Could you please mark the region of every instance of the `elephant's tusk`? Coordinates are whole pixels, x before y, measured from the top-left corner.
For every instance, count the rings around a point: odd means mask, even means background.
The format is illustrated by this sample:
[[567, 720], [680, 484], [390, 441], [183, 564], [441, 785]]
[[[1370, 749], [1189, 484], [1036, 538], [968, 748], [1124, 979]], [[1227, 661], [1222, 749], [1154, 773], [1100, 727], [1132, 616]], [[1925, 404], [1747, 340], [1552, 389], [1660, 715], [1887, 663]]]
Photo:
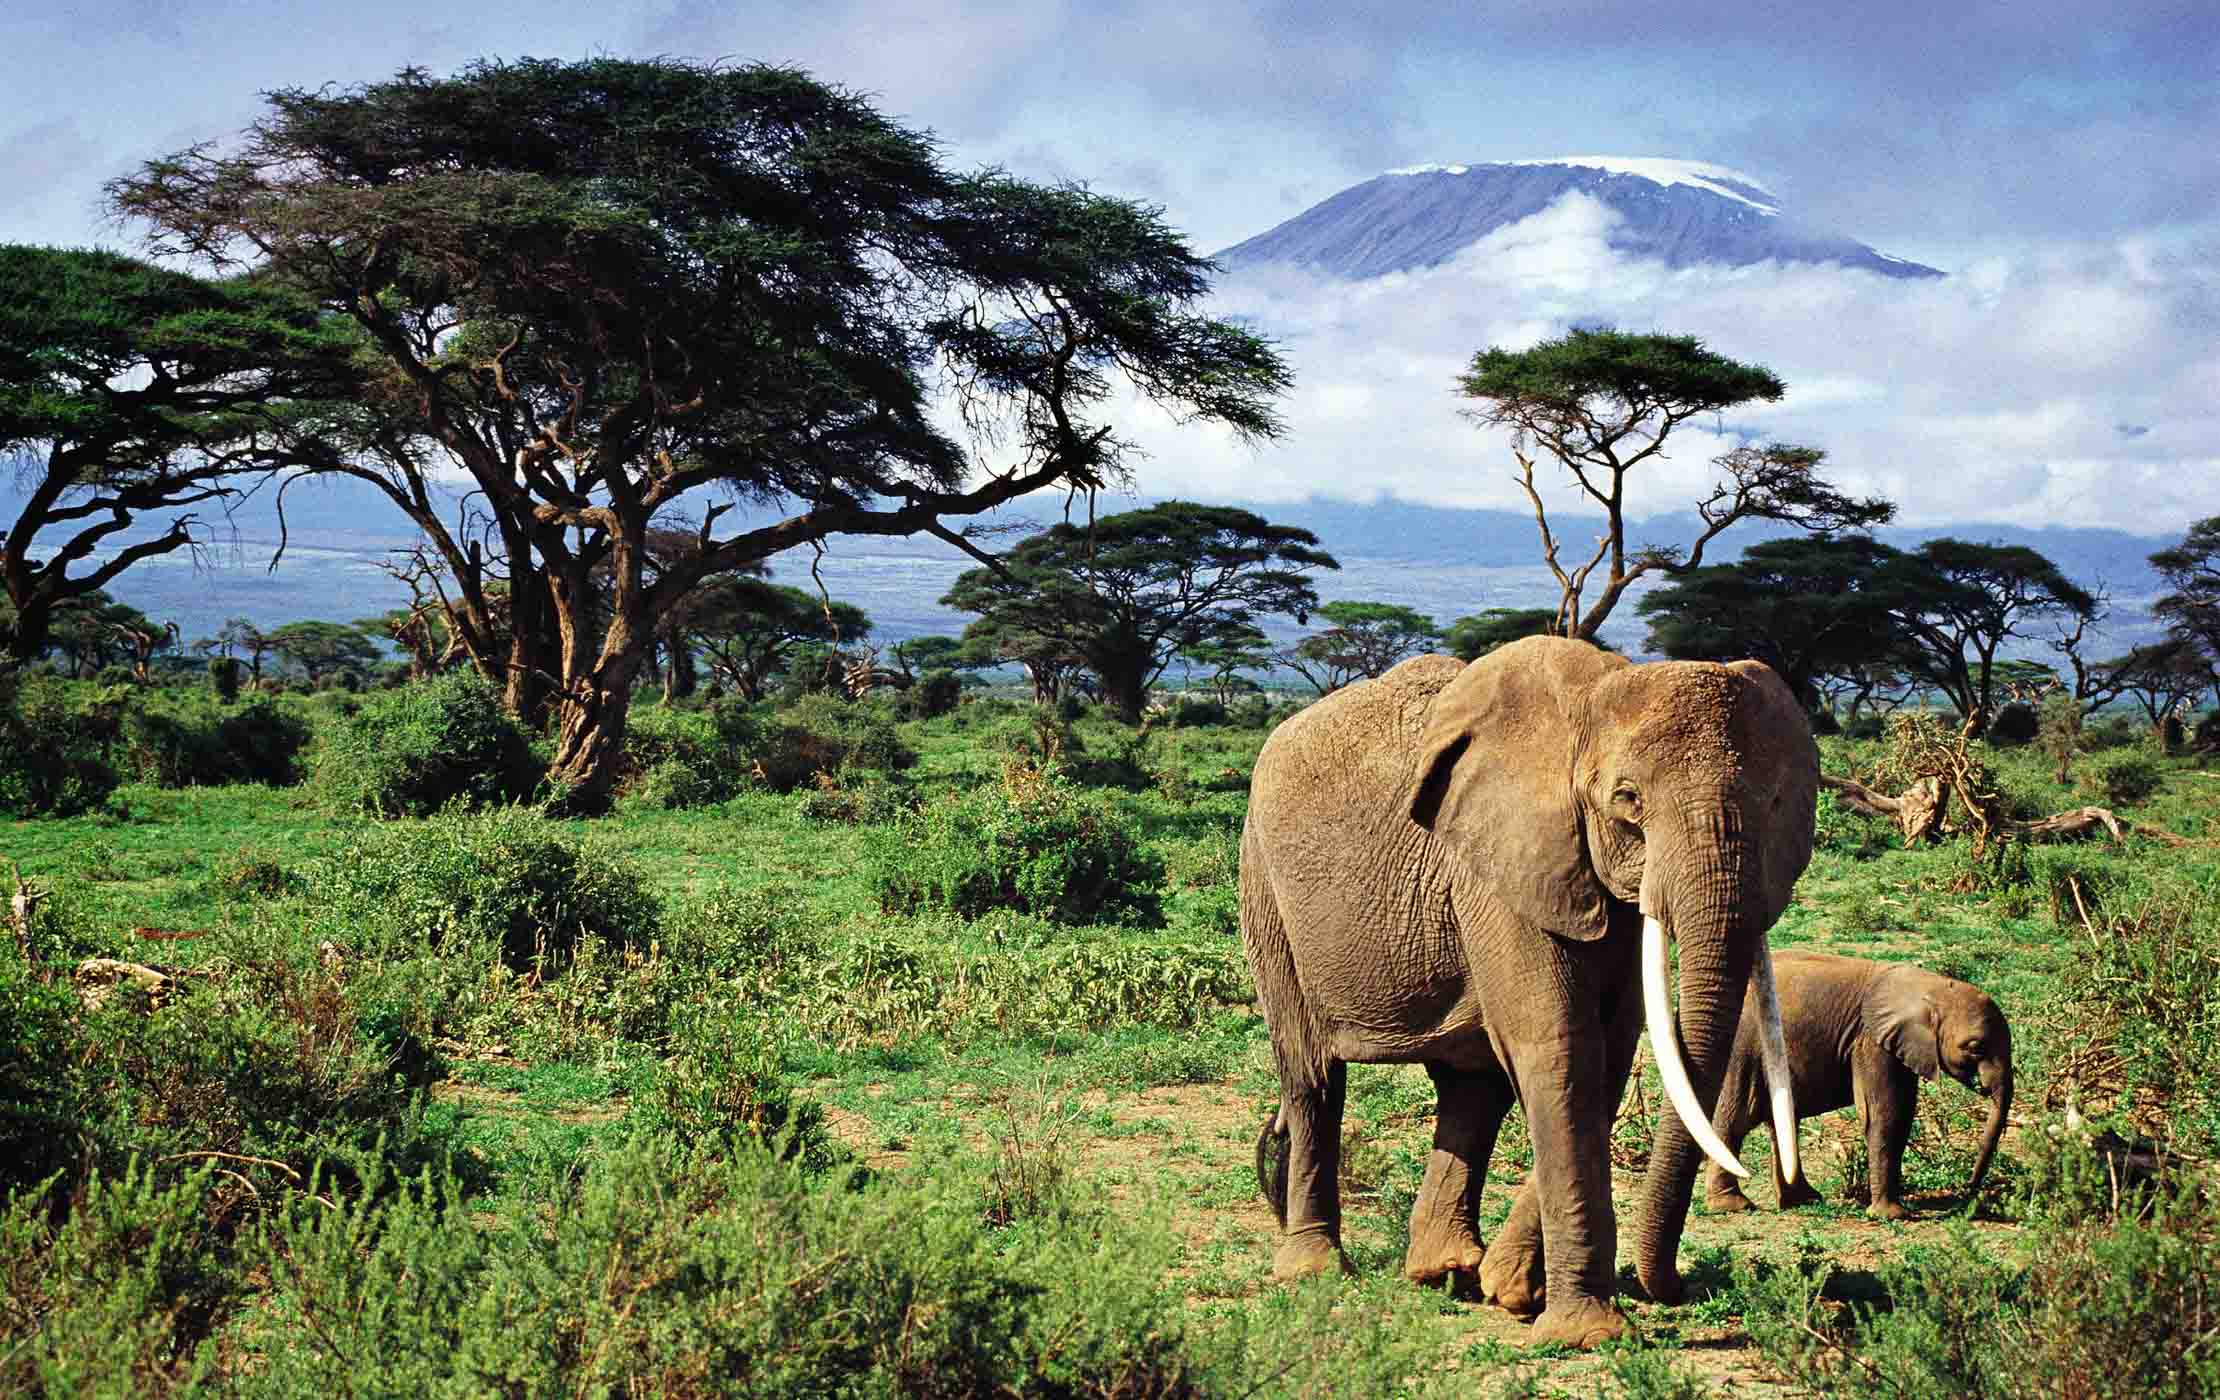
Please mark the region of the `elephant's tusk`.
[[1653, 1052], [1667, 1097], [1694, 1140], [1713, 1161], [1737, 1178], [1749, 1178], [1749, 1171], [1717, 1135], [1704, 1112], [1687, 1071], [1668, 1002], [1664, 928], [1655, 917], [1645, 914], [1643, 923], [1642, 964], [1646, 1021]]
[[1750, 978], [1759, 1013], [1758, 1026], [1763, 1071], [1770, 1092], [1773, 1132], [1780, 1176], [1785, 1183], [1799, 1180], [1800, 1164], [1794, 1094], [1780, 1007], [1769, 948], [1761, 939]]

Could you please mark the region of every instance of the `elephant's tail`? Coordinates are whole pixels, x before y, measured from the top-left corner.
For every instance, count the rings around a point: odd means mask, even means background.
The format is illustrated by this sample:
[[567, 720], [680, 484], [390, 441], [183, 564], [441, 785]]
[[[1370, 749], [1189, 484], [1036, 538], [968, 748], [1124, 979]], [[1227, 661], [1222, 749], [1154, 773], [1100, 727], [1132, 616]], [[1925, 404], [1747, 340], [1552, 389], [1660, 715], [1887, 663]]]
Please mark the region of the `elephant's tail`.
[[1256, 1145], [1256, 1171], [1260, 1192], [1272, 1207], [1279, 1225], [1284, 1229], [1287, 1221], [1289, 1173], [1288, 1133], [1282, 1111], [1277, 1109], [1265, 1120]]

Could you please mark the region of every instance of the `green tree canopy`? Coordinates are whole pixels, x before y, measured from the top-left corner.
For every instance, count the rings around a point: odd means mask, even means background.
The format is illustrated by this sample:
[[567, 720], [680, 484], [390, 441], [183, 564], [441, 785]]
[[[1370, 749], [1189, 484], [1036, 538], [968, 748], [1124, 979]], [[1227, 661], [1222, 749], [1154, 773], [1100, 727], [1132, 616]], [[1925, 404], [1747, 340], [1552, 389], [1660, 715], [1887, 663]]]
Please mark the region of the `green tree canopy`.
[[1444, 634], [1444, 646], [1448, 653], [1469, 662], [1510, 642], [1529, 636], [1550, 634], [1558, 614], [1552, 610], [1495, 608], [1455, 619]]
[[318, 620], [302, 620], [276, 627], [263, 634], [271, 651], [284, 663], [300, 670], [313, 685], [327, 676], [345, 670], [364, 672], [379, 663], [383, 654], [377, 642], [357, 625]]
[[[1693, 336], [1578, 329], [1520, 352], [1494, 347], [1478, 352], [1457, 382], [1459, 393], [1478, 402], [1468, 413], [1478, 423], [1510, 429], [1514, 457], [1540, 529], [1544, 558], [1561, 590], [1552, 631], [1592, 640], [1633, 581], [1654, 571], [1678, 574], [1700, 566], [1706, 544], [1740, 520], [1767, 519], [1816, 533], [1868, 527], [1893, 517], [1892, 503], [1843, 495], [1818, 476], [1825, 454], [1817, 448], [1781, 443], [1739, 446], [1712, 460], [1719, 474], [1709, 495], [1695, 504], [1704, 527], [1692, 546], [1628, 545], [1625, 522], [1627, 475], [1647, 460], [1662, 455], [1672, 430], [1690, 418], [1782, 398], [1786, 387], [1771, 371], [1718, 355]], [[1594, 552], [1584, 561], [1564, 561], [1536, 481], [1536, 444], [1570, 474], [1577, 486], [1607, 517]], [[1583, 612], [1583, 599], [1591, 581], [1599, 592]]]
[[855, 643], [870, 633], [872, 622], [859, 607], [741, 573], [715, 578], [701, 588], [688, 610], [685, 637], [703, 648], [713, 672], [747, 700], [759, 700], [802, 643]]
[[1772, 666], [1809, 709], [1819, 707], [1822, 678], [1851, 678], [1898, 649], [1898, 616], [1916, 602], [1899, 551], [1865, 536], [1784, 538], [1751, 545], [1736, 562], [1693, 569], [1642, 597], [1636, 611], [1651, 622], [1645, 648], [1675, 659], [1724, 661], [1751, 658]]
[[2220, 656], [2220, 515], [2193, 522], [2180, 544], [2148, 556], [2168, 591], [2153, 605], [2152, 613], [2178, 637], [2196, 640], [2208, 654]]
[[[344, 382], [356, 343], [346, 328], [327, 322], [307, 300], [254, 277], [211, 282], [111, 252], [0, 245], [0, 460], [11, 459], [28, 490], [15, 518], [0, 534], [0, 577], [12, 618], [0, 635], [0, 651], [21, 661], [41, 652], [58, 607], [104, 590], [135, 563], [194, 544], [199, 518], [188, 509], [234, 496], [236, 477], [296, 460], [289, 428]], [[118, 539], [148, 512], [171, 512], [161, 533], [124, 542]]]
[[1264, 633], [1253, 626], [1238, 625], [1215, 630], [1212, 634], [1180, 649], [1178, 655], [1190, 679], [1199, 673], [1203, 678], [1203, 687], [1219, 704], [1230, 705], [1237, 694], [1261, 688], [1242, 672], [1269, 670], [1278, 660]]
[[1081, 660], [1100, 682], [1106, 700], [1126, 722], [1138, 722], [1149, 689], [1178, 651], [1254, 626], [1265, 615], [1290, 615], [1304, 621], [1319, 604], [1308, 577], [1313, 570], [1339, 568], [1309, 530], [1275, 524], [1242, 509], [1174, 501], [1102, 518], [1091, 525], [1060, 524], [1024, 540], [1011, 552], [1005, 569], [973, 569], [958, 577], [942, 604], [981, 615], [1013, 633], [1042, 640]]
[[[243, 257], [360, 327], [377, 365], [359, 412], [327, 424], [328, 469], [374, 482], [417, 524], [453, 579], [466, 646], [528, 717], [551, 702], [559, 720], [551, 775], [584, 807], [604, 801], [617, 771], [631, 687], [664, 617], [705, 580], [836, 534], [960, 536], [946, 524], [1043, 488], [1090, 489], [1124, 478], [1127, 447], [1106, 415], [1128, 390], [1251, 439], [1278, 431], [1271, 403], [1288, 381], [1282, 361], [1256, 334], [1198, 311], [1211, 269], [1148, 208], [1086, 190], [944, 169], [928, 137], [887, 119], [860, 98], [784, 67], [606, 59], [477, 63], [447, 79], [415, 69], [360, 88], [280, 89], [235, 149], [190, 148], [110, 184], [113, 209], [150, 227], [153, 248], [226, 266]], [[450, 467], [469, 477], [488, 528], [466, 535], [433, 508], [428, 482]], [[652, 570], [647, 534], [677, 517], [692, 521], [702, 544], [689, 560]], [[927, 383], [945, 385], [972, 436], [961, 443], [937, 426]], [[492, 578], [509, 581], [509, 644], [496, 655], [487, 592]], [[606, 621], [590, 627], [592, 572], [610, 565]], [[718, 531], [734, 500], [766, 512]]]
[[1373, 601], [1336, 601], [1323, 604], [1316, 612], [1329, 626], [1302, 639], [1280, 658], [1305, 677], [1322, 696], [1358, 679], [1377, 678], [1399, 662], [1441, 641], [1443, 634], [1432, 618], [1400, 605]]
[[1902, 601], [1896, 613], [1906, 646], [1902, 653], [1904, 669], [1917, 680], [1942, 690], [1961, 716], [1984, 730], [1995, 710], [1998, 652], [2007, 639], [2028, 636], [2023, 629], [2030, 621], [2086, 618], [2098, 611], [2098, 598], [2066, 577], [2051, 560], [2030, 547], [1977, 543], [1939, 536], [1892, 565]]

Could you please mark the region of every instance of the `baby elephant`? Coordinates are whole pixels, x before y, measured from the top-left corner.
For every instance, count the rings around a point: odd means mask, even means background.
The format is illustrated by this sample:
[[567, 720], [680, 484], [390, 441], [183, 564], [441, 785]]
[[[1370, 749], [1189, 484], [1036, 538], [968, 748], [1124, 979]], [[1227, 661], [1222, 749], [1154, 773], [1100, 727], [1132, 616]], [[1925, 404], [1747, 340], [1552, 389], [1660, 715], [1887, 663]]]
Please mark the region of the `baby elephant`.
[[[1872, 1216], [1898, 1220], [1907, 1214], [1900, 1198], [1902, 1158], [1917, 1101], [1917, 1078], [1932, 1079], [1939, 1070], [1993, 1100], [1967, 1193], [1977, 1193], [1998, 1143], [2010, 1109], [2013, 1082], [2010, 1029], [1996, 1004], [1976, 987], [1911, 966], [1882, 963], [1815, 952], [1780, 950], [1772, 958], [1799, 1119], [1855, 1104], [1864, 1127], [1868, 1151]], [[1768, 1090], [1761, 1068], [1755, 1007], [1747, 1001], [1713, 1123], [1718, 1135], [1736, 1152], [1752, 1127], [1767, 1119]], [[1714, 1165], [1707, 1181], [1707, 1207], [1718, 1212], [1753, 1208], [1732, 1177]], [[1774, 1179], [1781, 1209], [1819, 1199], [1805, 1180], [1783, 1181], [1775, 1142]]]

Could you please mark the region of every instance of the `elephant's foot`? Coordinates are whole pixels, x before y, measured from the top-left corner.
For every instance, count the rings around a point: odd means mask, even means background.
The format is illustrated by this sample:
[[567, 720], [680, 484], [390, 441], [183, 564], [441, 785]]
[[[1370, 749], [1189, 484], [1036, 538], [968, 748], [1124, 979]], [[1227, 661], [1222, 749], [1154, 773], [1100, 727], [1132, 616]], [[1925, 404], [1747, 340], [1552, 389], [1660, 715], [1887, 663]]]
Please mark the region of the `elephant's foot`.
[[1274, 1257], [1273, 1277], [1276, 1282], [1285, 1282], [1327, 1272], [1337, 1268], [1344, 1273], [1352, 1271], [1337, 1241], [1321, 1230], [1292, 1234], [1281, 1244]]
[[1736, 1213], [1747, 1212], [1755, 1209], [1754, 1203], [1737, 1187], [1713, 1188], [1706, 1193], [1705, 1209], [1711, 1213]]
[[1481, 1296], [1521, 1320], [1533, 1318], [1544, 1311], [1547, 1301], [1545, 1262], [1539, 1240], [1515, 1240], [1499, 1235], [1494, 1246], [1486, 1250], [1479, 1271]]
[[1423, 1286], [1445, 1285], [1453, 1293], [1478, 1293], [1481, 1286], [1479, 1282], [1486, 1252], [1481, 1242], [1464, 1221], [1446, 1223], [1434, 1228], [1414, 1228], [1404, 1264], [1404, 1273], [1409, 1280]]
[[1870, 1205], [1867, 1212], [1872, 1218], [1888, 1221], [1899, 1221], [1909, 1218], [1911, 1213], [1900, 1201], [1890, 1200], [1880, 1200]]
[[1778, 1193], [1780, 1209], [1787, 1210], [1806, 1205], [1819, 1203], [1823, 1198], [1806, 1180], [1801, 1179], [1782, 1185]]
[[1626, 1335], [1631, 1328], [1627, 1318], [1608, 1301], [1580, 1297], [1563, 1304], [1552, 1304], [1535, 1322], [1528, 1340], [1535, 1344], [1560, 1343], [1583, 1350]]

